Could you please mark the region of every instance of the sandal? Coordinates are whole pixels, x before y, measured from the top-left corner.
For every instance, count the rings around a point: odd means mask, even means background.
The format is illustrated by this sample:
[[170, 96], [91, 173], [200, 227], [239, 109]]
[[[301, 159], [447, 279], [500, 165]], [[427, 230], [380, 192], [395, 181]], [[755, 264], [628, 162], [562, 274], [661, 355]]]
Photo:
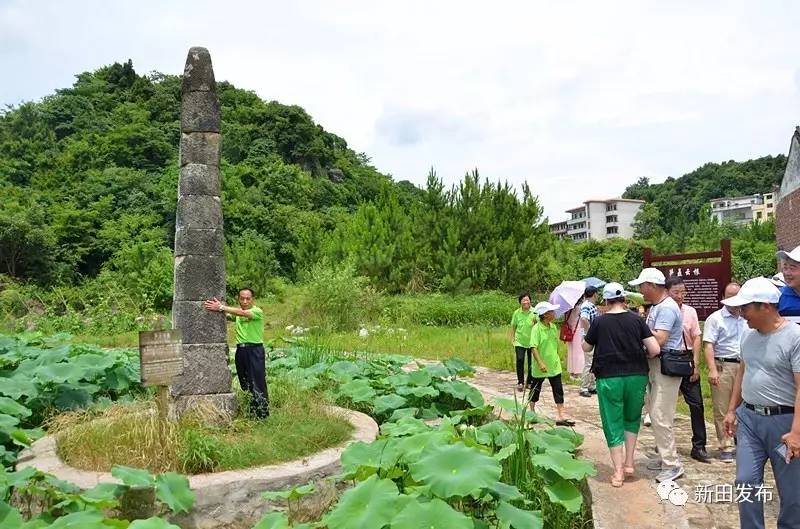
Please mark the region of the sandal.
[[618, 488], [623, 486], [624, 480], [624, 476], [621, 480], [612, 475], [610, 482], [612, 486], [613, 487]]
[[632, 477], [633, 477], [635, 472], [635, 468], [633, 467], [623, 467], [624, 473], [625, 478]]
[[570, 419], [560, 419], [554, 423], [558, 426], [566, 426], [570, 427], [575, 426], [576, 422]]

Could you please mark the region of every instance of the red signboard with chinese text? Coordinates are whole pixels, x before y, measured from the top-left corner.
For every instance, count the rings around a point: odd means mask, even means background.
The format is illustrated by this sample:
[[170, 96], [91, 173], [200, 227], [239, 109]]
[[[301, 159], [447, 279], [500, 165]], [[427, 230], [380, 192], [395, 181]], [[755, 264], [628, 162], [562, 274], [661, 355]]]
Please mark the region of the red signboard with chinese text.
[[702, 322], [713, 312], [721, 307], [720, 301], [723, 297], [724, 288], [731, 280], [731, 245], [729, 240], [721, 240], [721, 251], [659, 256], [655, 256], [649, 248], [644, 249], [644, 267], [654, 267], [662, 271], [667, 278], [674, 276], [682, 277], [687, 291], [685, 303], [697, 309], [698, 317]]

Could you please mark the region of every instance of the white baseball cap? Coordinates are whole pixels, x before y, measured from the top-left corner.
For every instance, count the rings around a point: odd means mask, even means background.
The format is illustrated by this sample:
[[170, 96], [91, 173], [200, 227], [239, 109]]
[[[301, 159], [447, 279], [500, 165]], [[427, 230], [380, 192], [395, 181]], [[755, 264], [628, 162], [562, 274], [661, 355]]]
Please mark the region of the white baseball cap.
[[558, 305], [552, 304], [546, 301], [543, 301], [536, 304], [534, 308], [534, 312], [539, 315], [543, 315], [547, 312], [556, 310], [560, 307]]
[[785, 251], [779, 251], [775, 254], [778, 259], [789, 260], [800, 263], [800, 246], [798, 246], [789, 252]]
[[646, 282], [653, 283], [659, 285], [664, 285], [666, 280], [664, 274], [659, 270], [655, 268], [644, 268], [641, 272], [638, 278], [628, 282], [629, 285], [636, 286]]
[[755, 302], [777, 304], [780, 298], [780, 291], [770, 279], [762, 277], [756, 277], [745, 282], [739, 291], [735, 296], [722, 300], [722, 303], [727, 306], [736, 307]]
[[606, 284], [603, 288], [602, 296], [605, 300], [609, 299], [613, 299], [617, 298], [624, 297], [628, 294], [624, 289], [622, 284], [615, 282]]

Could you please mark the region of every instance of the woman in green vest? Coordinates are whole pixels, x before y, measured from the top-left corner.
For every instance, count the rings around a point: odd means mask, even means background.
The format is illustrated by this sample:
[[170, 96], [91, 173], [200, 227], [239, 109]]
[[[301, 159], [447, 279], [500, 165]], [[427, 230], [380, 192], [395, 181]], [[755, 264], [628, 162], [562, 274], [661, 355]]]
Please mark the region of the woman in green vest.
[[[530, 294], [524, 293], [517, 297], [520, 307], [514, 311], [511, 321], [511, 331], [510, 338], [515, 351], [516, 362], [517, 386], [517, 391], [523, 392], [526, 383], [529, 387], [532, 382], [531, 361], [532, 363], [531, 342], [531, 333], [533, 326], [537, 321], [537, 317], [531, 306]], [[527, 381], [525, 378], [525, 359], [527, 355]]]

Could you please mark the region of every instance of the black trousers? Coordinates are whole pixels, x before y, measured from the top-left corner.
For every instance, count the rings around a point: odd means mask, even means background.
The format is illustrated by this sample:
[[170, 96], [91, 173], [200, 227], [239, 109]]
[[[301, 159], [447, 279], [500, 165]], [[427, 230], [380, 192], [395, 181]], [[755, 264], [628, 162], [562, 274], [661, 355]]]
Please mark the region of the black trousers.
[[237, 344], [235, 356], [235, 364], [238, 378], [241, 388], [251, 394], [250, 410], [253, 415], [259, 418], [269, 417], [269, 404], [265, 368], [265, 352], [263, 344]]
[[683, 396], [689, 408], [692, 431], [692, 448], [706, 450], [707, 439], [704, 415], [704, 406], [701, 388], [701, 384], [699, 379], [695, 382], [690, 382], [690, 377], [683, 377], [680, 387], [680, 392]]
[[552, 377], [540, 378], [533, 377], [532, 382], [532, 386], [531, 401], [535, 403], [538, 402], [543, 384], [544, 380], [548, 380], [552, 389], [554, 400], [556, 404], [564, 404], [564, 392], [561, 377], [561, 373]]
[[[532, 349], [519, 346], [515, 346], [516, 364], [516, 371], [518, 384], [521, 385], [527, 383], [529, 386], [532, 382], [531, 364], [532, 360]], [[527, 353], [527, 380], [525, 377], [525, 357]]]

